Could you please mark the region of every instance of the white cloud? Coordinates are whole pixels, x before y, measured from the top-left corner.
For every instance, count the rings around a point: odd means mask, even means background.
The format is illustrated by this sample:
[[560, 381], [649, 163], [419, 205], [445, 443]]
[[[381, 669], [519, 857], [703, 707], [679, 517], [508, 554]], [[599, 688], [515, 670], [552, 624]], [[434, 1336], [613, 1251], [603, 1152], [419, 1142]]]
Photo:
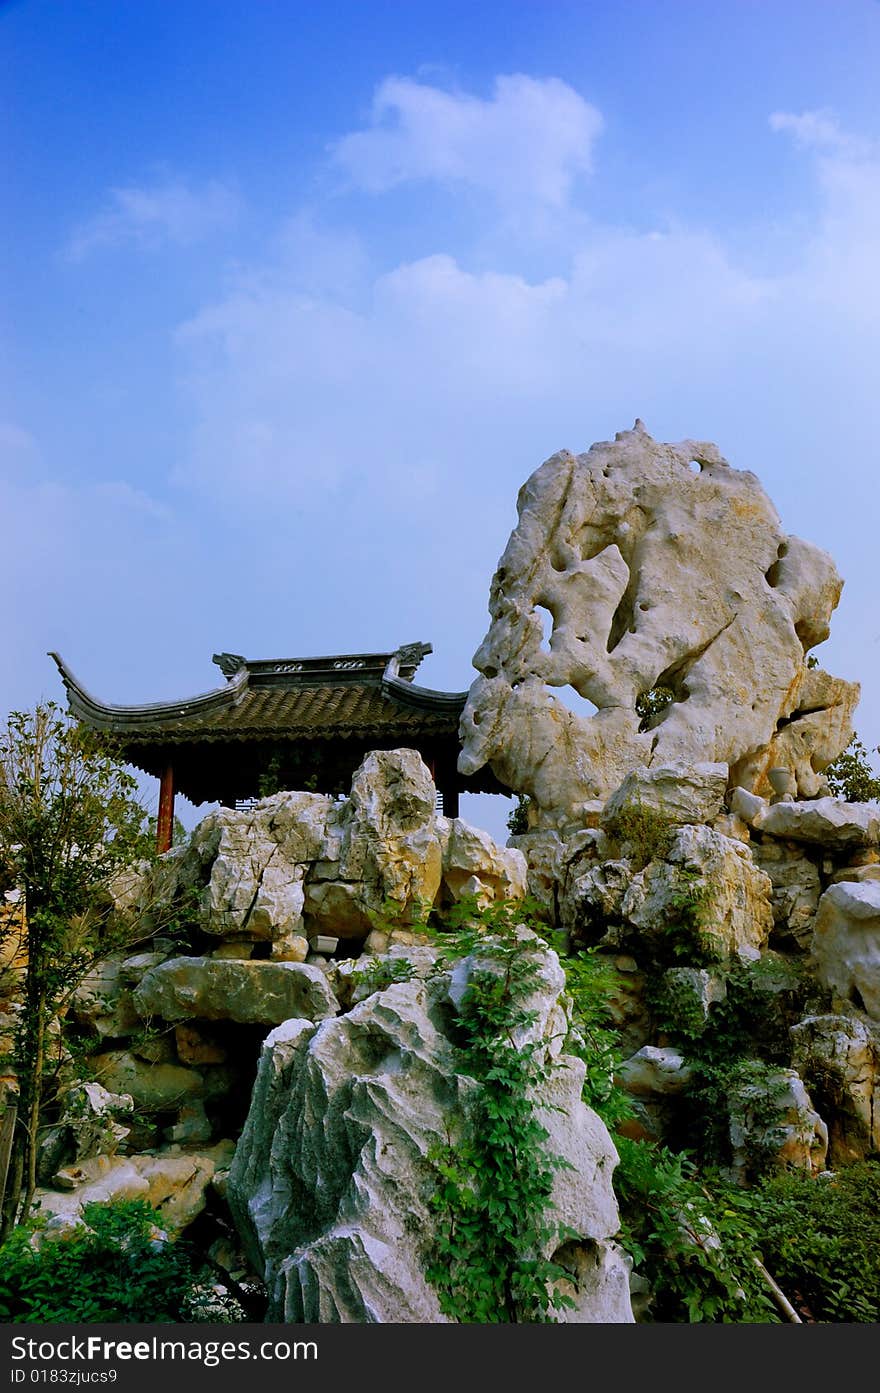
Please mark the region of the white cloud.
[[128, 186], [111, 189], [104, 209], [74, 231], [67, 248], [67, 257], [77, 262], [102, 247], [131, 246], [139, 250], [151, 250], [166, 244], [188, 246], [199, 242], [234, 222], [239, 210], [239, 200], [234, 190], [222, 182], [211, 181], [201, 186], [193, 186], [180, 179], [166, 179], [147, 186]]
[[773, 113], [768, 120], [773, 131], [790, 133], [800, 148], [824, 151], [838, 151], [852, 150], [861, 146], [854, 138], [843, 131], [835, 115], [827, 109], [805, 111], [799, 114], [780, 112]]
[[348, 134], [333, 147], [333, 157], [358, 187], [376, 193], [410, 180], [435, 180], [445, 184], [466, 184], [488, 191], [506, 203], [522, 199], [560, 206], [566, 202], [574, 179], [591, 171], [593, 146], [603, 124], [600, 112], [560, 79], [538, 79], [516, 74], [496, 78], [493, 96], [487, 101], [467, 94], [446, 91], [405, 78], [389, 77], [378, 87], [373, 104], [370, 129]]

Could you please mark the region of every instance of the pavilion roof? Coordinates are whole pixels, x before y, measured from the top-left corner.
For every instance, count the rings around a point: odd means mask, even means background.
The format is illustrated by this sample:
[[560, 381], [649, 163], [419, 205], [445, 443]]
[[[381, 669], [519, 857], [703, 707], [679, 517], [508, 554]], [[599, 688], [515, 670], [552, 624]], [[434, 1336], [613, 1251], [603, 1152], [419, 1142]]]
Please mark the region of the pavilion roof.
[[388, 652], [255, 660], [228, 653], [215, 654], [213, 660], [225, 675], [225, 684], [193, 697], [170, 702], [123, 706], [101, 703], [84, 688], [57, 653], [51, 653], [66, 687], [71, 714], [90, 728], [114, 734], [127, 744], [143, 745], [265, 740], [332, 739], [347, 737], [383, 738], [399, 730], [402, 742], [408, 733], [456, 734], [467, 692], [442, 692], [415, 685], [412, 679], [423, 657], [432, 651], [430, 644], [415, 643]]

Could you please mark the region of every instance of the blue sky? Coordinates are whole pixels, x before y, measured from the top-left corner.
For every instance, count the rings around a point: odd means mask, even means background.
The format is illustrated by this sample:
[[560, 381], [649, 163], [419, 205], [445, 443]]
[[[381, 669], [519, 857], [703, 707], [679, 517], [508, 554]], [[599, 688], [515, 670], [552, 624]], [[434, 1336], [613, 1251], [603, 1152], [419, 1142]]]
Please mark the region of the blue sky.
[[223, 3], [23, 0], [0, 5], [0, 154], [5, 212], [0, 231], [0, 485], [6, 570], [2, 709], [62, 695], [45, 650], [56, 647], [97, 695], [122, 702], [190, 695], [215, 684], [214, 650], [289, 656], [433, 641], [422, 682], [460, 690], [485, 627], [489, 580], [515, 518], [516, 491], [531, 471], [559, 447], [581, 450], [642, 418], [657, 439], [713, 439], [733, 465], [757, 472], [788, 529], [830, 550], [847, 582], [822, 664], [864, 686], [856, 726], [868, 744], [880, 743], [880, 611], [877, 582], [880, 347], [880, 5], [874, 0], [702, 0], [469, 3]]

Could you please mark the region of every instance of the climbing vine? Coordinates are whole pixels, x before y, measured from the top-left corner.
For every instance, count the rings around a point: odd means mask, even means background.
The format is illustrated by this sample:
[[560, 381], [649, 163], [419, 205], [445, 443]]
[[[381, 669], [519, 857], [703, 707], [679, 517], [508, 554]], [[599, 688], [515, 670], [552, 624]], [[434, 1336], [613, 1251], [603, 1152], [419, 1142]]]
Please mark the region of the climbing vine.
[[552, 1220], [554, 1174], [567, 1163], [547, 1149], [548, 1133], [537, 1117], [537, 1093], [551, 1075], [545, 1041], [528, 1038], [537, 1016], [528, 1003], [535, 986], [536, 958], [544, 943], [519, 929], [527, 917], [522, 907], [502, 901], [476, 913], [471, 905], [459, 911], [457, 927], [439, 937], [441, 967], [470, 956], [474, 959], [458, 1012], [456, 1054], [459, 1071], [475, 1082], [457, 1132], [431, 1153], [437, 1185], [428, 1202], [437, 1216], [437, 1233], [428, 1272], [445, 1314], [461, 1322], [541, 1322], [553, 1319], [553, 1311], [572, 1303], [552, 1285], [568, 1274], [545, 1255], [567, 1237]]

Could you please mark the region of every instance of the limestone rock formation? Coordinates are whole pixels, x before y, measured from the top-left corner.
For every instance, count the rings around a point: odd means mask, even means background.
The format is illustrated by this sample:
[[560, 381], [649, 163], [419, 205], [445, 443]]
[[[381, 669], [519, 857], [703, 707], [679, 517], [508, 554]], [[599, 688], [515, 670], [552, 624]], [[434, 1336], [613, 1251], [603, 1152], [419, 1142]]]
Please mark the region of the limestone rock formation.
[[[473, 660], [478, 672], [462, 718], [460, 770], [472, 773], [487, 763], [508, 788], [531, 795], [541, 826], [577, 826], [597, 800], [605, 800], [634, 768], [707, 761], [731, 766], [732, 782], [764, 792], [770, 767], [788, 768], [802, 797], [822, 792], [821, 769], [847, 745], [858, 687], [805, 666], [806, 652], [826, 638], [842, 585], [832, 559], [818, 548], [783, 532], [778, 516], [754, 474], [731, 468], [711, 443], [658, 444], [637, 421], [634, 428], [577, 456], [563, 450], [546, 461], [519, 491], [518, 520], [491, 585], [489, 630]], [[673, 700], [642, 726], [635, 703], [659, 685], [672, 690]], [[574, 714], [551, 691], [568, 686], [594, 714]]]
[[880, 1149], [880, 1036], [857, 1016], [824, 1015], [807, 1017], [792, 1028], [793, 1060], [800, 1074], [810, 1085], [829, 1121], [829, 1159], [832, 1166], [846, 1165]]
[[193, 833], [189, 846], [169, 852], [144, 877], [140, 889], [126, 885], [126, 912], [151, 913], [158, 932], [174, 919], [196, 920], [202, 932], [219, 940], [214, 959], [247, 959], [254, 944], [264, 944], [277, 964], [303, 962], [315, 937], [325, 935], [353, 944], [362, 944], [382, 915], [404, 930], [436, 903], [451, 904], [470, 894], [483, 904], [494, 899], [523, 898], [527, 866], [520, 851], [498, 847], [485, 832], [436, 814], [436, 791], [429, 771], [415, 750], [404, 749], [369, 753], [353, 776], [350, 798], [339, 801], [312, 793], [284, 792], [267, 797], [246, 810], [219, 809], [209, 814]]
[[297, 962], [248, 961], [220, 960], [201, 957], [176, 957], [165, 962], [146, 973], [134, 994], [134, 1001], [141, 1017], [158, 1016], [172, 1023], [191, 1019], [274, 1025], [292, 1017], [320, 1020], [337, 1012], [339, 1006], [319, 967]]
[[820, 980], [846, 1001], [852, 1001], [876, 1021], [880, 1022], [880, 882], [868, 881], [863, 883], [843, 881], [829, 887], [820, 900], [814, 928], [812, 953]]
[[[437, 977], [394, 984], [363, 999], [346, 1014], [325, 1022], [288, 1021], [269, 1034], [263, 1048], [249, 1116], [230, 1173], [227, 1195], [254, 1265], [264, 1273], [270, 1296], [270, 1319], [303, 1322], [443, 1322], [437, 1295], [424, 1276], [435, 1217], [426, 1203], [436, 1181], [427, 1153], [443, 1140], [473, 1082], [457, 1072], [449, 1034], [469, 970], [466, 963]], [[604, 1124], [579, 1101], [584, 1065], [562, 1056], [539, 1117], [550, 1133], [548, 1150], [565, 1156], [572, 1168], [559, 1171], [554, 1193], [556, 1219], [579, 1236], [566, 1242], [560, 1259], [572, 1273], [577, 1308], [563, 1318], [590, 1321], [631, 1321], [626, 1262], [611, 1241], [619, 1222], [610, 1179], [617, 1157]], [[563, 979], [555, 955], [545, 951], [533, 1004], [538, 1014], [531, 1033], [545, 1051], [558, 1050]]]

